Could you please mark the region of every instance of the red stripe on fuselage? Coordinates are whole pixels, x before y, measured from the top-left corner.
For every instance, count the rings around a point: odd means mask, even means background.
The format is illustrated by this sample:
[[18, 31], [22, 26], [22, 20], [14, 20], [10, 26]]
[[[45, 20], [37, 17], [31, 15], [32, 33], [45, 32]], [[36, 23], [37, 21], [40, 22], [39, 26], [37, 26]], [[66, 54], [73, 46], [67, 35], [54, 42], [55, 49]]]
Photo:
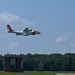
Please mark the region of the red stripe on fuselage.
[[34, 30], [32, 33], [32, 35], [36, 35], [34, 34], [38, 31]]

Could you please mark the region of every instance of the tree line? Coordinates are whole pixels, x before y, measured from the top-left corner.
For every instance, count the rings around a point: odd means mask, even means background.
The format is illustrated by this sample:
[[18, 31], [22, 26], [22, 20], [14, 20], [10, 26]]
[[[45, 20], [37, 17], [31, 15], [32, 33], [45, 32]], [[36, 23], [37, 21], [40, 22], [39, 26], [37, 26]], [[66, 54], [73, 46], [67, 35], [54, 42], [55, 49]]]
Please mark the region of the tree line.
[[[75, 71], [75, 53], [71, 53], [61, 54], [57, 53], [49, 54], [31, 54], [29, 53], [25, 55], [23, 54], [19, 55], [22, 56], [23, 64], [23, 70], [26, 71], [40, 71], [38, 70], [47, 71]], [[0, 55], [0, 70], [4, 70], [4, 56]]]

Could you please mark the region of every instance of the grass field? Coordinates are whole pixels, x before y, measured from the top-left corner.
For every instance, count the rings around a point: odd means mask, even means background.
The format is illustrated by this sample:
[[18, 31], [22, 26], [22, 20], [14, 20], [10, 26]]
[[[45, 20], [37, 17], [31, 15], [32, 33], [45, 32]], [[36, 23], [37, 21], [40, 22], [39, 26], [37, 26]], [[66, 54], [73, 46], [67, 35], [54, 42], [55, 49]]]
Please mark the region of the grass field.
[[6, 72], [0, 71], [0, 75], [55, 75], [55, 73], [53, 72], [37, 72], [39, 71], [33, 72], [34, 71], [20, 73], [12, 72]]
[[8, 72], [0, 71], [0, 75], [57, 75], [54, 73], [71, 73], [75, 74], [75, 71], [55, 71], [57, 72], [45, 71], [41, 72], [37, 71], [27, 71], [22, 73], [12, 72]]

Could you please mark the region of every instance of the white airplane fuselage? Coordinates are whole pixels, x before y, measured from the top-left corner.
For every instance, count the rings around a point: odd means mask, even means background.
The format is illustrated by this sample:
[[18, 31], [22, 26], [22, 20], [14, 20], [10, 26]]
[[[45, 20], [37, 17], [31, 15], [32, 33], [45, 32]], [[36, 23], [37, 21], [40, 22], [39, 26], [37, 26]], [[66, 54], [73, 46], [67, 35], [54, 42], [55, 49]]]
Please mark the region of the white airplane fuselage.
[[16, 35], [20, 35], [27, 36], [32, 34], [32, 32], [24, 33], [26, 32], [20, 31], [15, 31], [11, 32], [8, 33], [15, 33]]

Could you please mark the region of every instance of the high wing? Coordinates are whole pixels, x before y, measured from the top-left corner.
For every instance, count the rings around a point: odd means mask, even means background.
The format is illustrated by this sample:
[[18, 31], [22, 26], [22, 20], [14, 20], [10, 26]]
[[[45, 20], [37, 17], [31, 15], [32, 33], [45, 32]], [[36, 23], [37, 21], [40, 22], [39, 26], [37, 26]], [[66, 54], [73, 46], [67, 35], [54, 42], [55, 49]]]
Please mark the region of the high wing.
[[32, 29], [30, 30], [27, 28], [26, 28], [22, 31], [26, 33], [27, 33], [31, 31], [32, 31]]

